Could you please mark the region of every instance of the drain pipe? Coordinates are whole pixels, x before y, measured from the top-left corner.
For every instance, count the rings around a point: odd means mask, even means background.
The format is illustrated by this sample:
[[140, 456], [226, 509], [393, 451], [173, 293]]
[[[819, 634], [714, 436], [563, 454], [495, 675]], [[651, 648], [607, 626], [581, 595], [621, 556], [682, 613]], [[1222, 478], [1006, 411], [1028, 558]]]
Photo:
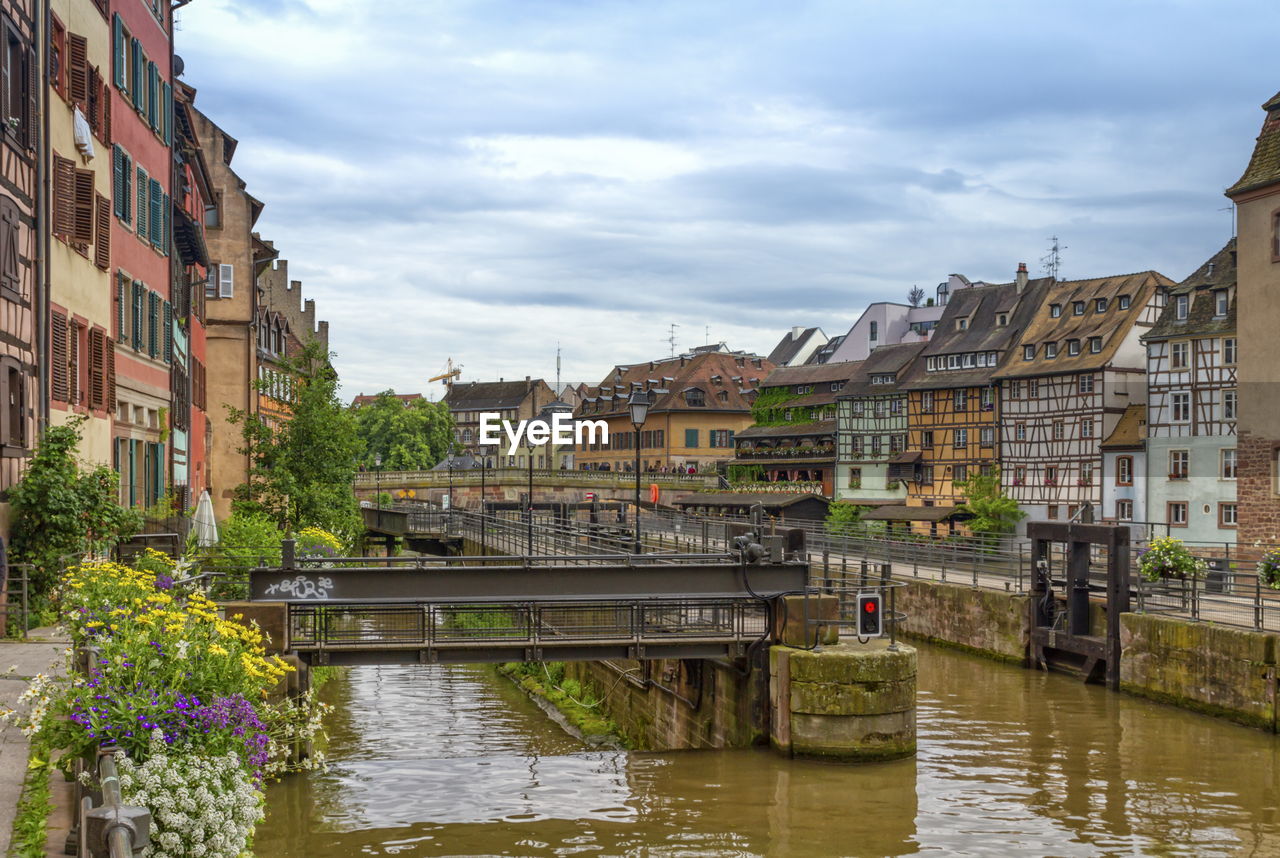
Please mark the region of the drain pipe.
[[[38, 95], [41, 128], [35, 154], [37, 168], [36, 233], [36, 246], [38, 258], [35, 273], [36, 286], [32, 301], [34, 309], [36, 371], [38, 388], [38, 422], [37, 435], [42, 435], [48, 425], [50, 409], [48, 395], [49, 361], [50, 277], [49, 249], [50, 245], [49, 203], [51, 193], [47, 157], [52, 148], [48, 144], [50, 126], [48, 104], [49, 81], [48, 38], [50, 15], [50, 0], [39, 0], [37, 18], [39, 25], [35, 29], [35, 55], [41, 67], [40, 84], [41, 91]], [[29, 439], [33, 447], [36, 439]]]

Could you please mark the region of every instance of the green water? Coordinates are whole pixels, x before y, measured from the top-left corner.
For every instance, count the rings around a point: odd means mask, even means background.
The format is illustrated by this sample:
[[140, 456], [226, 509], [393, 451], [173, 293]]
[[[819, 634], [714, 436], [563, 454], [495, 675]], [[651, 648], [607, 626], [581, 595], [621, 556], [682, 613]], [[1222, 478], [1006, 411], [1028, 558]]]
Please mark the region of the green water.
[[565, 735], [514, 688], [485, 667], [355, 668], [323, 690], [335, 706], [329, 772], [291, 778], [270, 788], [268, 817], [257, 833], [257, 852], [264, 858], [334, 858], [359, 855], [669, 856], [1088, 855], [1280, 855], [1280, 740], [1266, 734], [1053, 676], [1009, 667], [939, 649], [923, 648], [920, 655], [919, 755], [913, 760], [857, 767], [785, 760], [767, 750], [649, 754], [590, 750]]

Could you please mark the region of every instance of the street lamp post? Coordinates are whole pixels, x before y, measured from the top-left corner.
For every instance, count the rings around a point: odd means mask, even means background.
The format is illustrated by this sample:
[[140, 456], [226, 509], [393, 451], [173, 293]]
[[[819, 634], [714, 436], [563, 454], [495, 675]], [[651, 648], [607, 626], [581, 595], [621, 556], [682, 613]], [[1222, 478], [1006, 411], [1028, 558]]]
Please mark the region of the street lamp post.
[[[534, 445], [530, 442], [527, 451], [528, 459], [527, 506], [527, 556], [533, 557], [533, 459]], [[530, 425], [533, 419], [531, 417]], [[528, 433], [526, 430], [526, 438]]]
[[630, 395], [629, 404], [631, 418], [635, 431], [634, 437], [635, 455], [635, 511], [634, 534], [634, 554], [642, 554], [640, 527], [641, 479], [640, 469], [641, 429], [646, 420], [649, 407], [649, 401], [648, 392], [637, 390]]
[[479, 530], [480, 534], [480, 552], [482, 556], [487, 554], [486, 543], [486, 526], [485, 511], [486, 489], [487, 454], [483, 446], [479, 447], [481, 468], [481, 473], [480, 478], [481, 482], [480, 511]]
[[379, 513], [381, 512], [382, 506], [380, 482], [382, 460], [381, 453], [375, 455], [374, 463], [375, 467], [376, 502]]

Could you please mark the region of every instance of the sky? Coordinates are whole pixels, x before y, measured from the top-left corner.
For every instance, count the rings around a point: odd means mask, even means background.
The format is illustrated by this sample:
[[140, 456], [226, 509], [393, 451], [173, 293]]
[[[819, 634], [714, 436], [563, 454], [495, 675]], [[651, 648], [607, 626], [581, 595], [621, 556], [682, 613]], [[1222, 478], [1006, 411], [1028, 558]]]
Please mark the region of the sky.
[[895, 2], [518, 0], [197, 0], [180, 10], [175, 44], [198, 107], [240, 142], [232, 166], [266, 207], [258, 223], [329, 324], [344, 396], [392, 389], [442, 397], [443, 385], [426, 383], [452, 357], [464, 381], [554, 376], [557, 343], [563, 352], [562, 379], [597, 384], [612, 366], [666, 357], [673, 322], [678, 351], [713, 341], [765, 355], [793, 324], [844, 334], [869, 302], [904, 299], [913, 284], [930, 291], [951, 272], [994, 282], [1011, 280], [1019, 261], [1038, 272], [1053, 235], [1063, 244], [1061, 276], [1072, 279], [1154, 269], [1180, 281], [1231, 238], [1232, 216], [1222, 191], [1242, 174], [1264, 116], [1259, 106], [1280, 88], [1274, 37], [1280, 9], [1274, 2], [1055, 2]]

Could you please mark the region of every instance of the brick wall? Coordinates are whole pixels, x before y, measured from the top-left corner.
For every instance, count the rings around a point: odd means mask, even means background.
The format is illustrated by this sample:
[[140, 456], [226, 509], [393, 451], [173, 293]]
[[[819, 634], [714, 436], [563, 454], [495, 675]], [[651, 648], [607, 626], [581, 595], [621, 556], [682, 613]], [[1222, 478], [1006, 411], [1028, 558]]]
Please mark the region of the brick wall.
[[1276, 542], [1280, 536], [1280, 498], [1275, 493], [1272, 473], [1273, 451], [1280, 441], [1261, 437], [1242, 431], [1237, 440], [1238, 471], [1237, 490], [1239, 523], [1236, 540], [1242, 545], [1251, 545], [1254, 541]]

